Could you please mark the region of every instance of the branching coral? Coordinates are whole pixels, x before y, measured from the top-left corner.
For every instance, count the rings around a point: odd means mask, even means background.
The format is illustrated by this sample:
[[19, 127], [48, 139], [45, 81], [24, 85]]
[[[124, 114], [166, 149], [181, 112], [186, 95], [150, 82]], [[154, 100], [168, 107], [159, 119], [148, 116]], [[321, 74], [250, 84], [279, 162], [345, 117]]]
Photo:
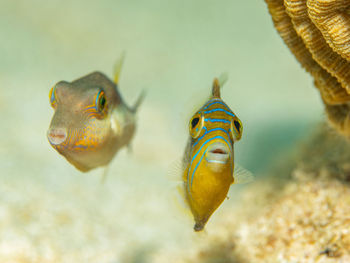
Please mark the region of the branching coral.
[[350, 1], [344, 0], [265, 0], [267, 4], [275, 26], [280, 35], [289, 48], [304, 68], [313, 76], [315, 85], [320, 90], [321, 96], [325, 104], [328, 118], [331, 124], [342, 134], [346, 136], [350, 136], [350, 121], [348, 120], [350, 115], [350, 84]]

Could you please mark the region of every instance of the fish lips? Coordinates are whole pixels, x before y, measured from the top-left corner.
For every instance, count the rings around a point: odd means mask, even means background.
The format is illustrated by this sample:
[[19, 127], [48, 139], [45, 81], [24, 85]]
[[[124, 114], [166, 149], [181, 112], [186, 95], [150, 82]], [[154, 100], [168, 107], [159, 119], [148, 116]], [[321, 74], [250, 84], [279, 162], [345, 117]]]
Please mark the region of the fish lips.
[[60, 145], [66, 141], [68, 133], [67, 134], [67, 129], [63, 128], [50, 128], [47, 133], [47, 137], [49, 141], [52, 146], [56, 146]]
[[227, 145], [223, 143], [219, 142], [215, 142], [209, 146], [206, 152], [206, 156], [205, 157], [208, 164], [211, 169], [215, 172], [220, 172], [223, 168], [224, 165], [228, 162], [230, 158], [231, 152]]

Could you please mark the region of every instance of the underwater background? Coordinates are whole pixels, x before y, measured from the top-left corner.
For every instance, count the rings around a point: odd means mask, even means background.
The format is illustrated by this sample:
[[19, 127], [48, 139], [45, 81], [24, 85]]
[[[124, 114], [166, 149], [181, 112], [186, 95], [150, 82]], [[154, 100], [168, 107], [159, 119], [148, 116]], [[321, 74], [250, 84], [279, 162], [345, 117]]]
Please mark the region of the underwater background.
[[[222, 91], [222, 98], [241, 119], [244, 127], [242, 140], [235, 145], [235, 161], [249, 170], [260, 180], [273, 167], [284, 160], [324, 117], [322, 102], [310, 76], [305, 73], [275, 31], [265, 3], [259, 0], [241, 1], [159, 1], [56, 1], [12, 1], [0, 0], [0, 169], [0, 262], [183, 262], [214, 234], [223, 214], [240, 203], [240, 192], [244, 192], [244, 186], [232, 186], [229, 197], [210, 219], [203, 234], [193, 233], [193, 220], [174, 205], [177, 187], [182, 176], [170, 172], [172, 164], [182, 157], [188, 134], [188, 121], [194, 109], [202, 104], [209, 95], [213, 78], [227, 71], [229, 78]], [[70, 81], [96, 70], [102, 71], [111, 78], [114, 63], [123, 51], [127, 52], [121, 75], [119, 89], [128, 105], [132, 105], [141, 91], [146, 89], [147, 95], [139, 110], [136, 136], [132, 143], [132, 151], [121, 150], [111, 164], [106, 182], [101, 184], [102, 168], [85, 174], [78, 171], [49, 145], [46, 135], [53, 112], [49, 102], [49, 89], [60, 80]]]

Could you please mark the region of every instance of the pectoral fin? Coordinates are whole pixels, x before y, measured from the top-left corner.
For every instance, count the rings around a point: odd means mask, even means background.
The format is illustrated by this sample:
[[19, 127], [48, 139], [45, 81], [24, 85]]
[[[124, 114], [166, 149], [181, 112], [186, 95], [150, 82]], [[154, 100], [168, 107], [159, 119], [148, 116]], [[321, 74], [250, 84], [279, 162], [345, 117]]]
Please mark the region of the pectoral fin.
[[248, 170], [236, 164], [235, 163], [234, 172], [234, 184], [244, 184], [249, 183], [253, 181], [254, 181], [254, 175]]

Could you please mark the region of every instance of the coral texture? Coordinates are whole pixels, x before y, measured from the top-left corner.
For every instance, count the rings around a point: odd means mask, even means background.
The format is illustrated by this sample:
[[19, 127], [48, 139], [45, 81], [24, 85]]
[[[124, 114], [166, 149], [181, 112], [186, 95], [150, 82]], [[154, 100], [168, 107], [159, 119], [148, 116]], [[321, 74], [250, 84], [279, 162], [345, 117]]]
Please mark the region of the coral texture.
[[240, 205], [235, 209], [226, 211], [220, 222], [211, 230], [216, 233], [207, 239], [207, 245], [202, 248], [195, 258], [191, 258], [188, 262], [222, 262], [231, 263], [266, 262], [350, 262], [350, 190], [349, 185], [350, 157], [349, 144], [346, 139], [321, 127], [315, 134], [304, 143], [295, 160], [297, 164], [292, 172], [288, 172], [281, 170], [274, 176], [259, 180], [245, 189], [244, 193], [240, 199]]
[[350, 124], [349, 120], [350, 108], [348, 104], [350, 101], [350, 1], [344, 0], [265, 0], [267, 4], [275, 26], [280, 35], [289, 48], [304, 68], [313, 76], [315, 85], [319, 90], [326, 107], [325, 107], [329, 121], [340, 133], [346, 136], [350, 136]]
[[[257, 216], [245, 217], [233, 222], [232, 215], [227, 215], [227, 222], [215, 237], [210, 238], [208, 247], [203, 250], [193, 262], [214, 262], [207, 259], [229, 259], [217, 262], [346, 262], [350, 261], [350, 238], [349, 231], [350, 223], [348, 206], [350, 202], [349, 196], [350, 192], [348, 187], [334, 180], [332, 181], [313, 181], [291, 182], [286, 185], [280, 198], [270, 205], [265, 204], [265, 208]], [[229, 229], [236, 231], [226, 231]]]

